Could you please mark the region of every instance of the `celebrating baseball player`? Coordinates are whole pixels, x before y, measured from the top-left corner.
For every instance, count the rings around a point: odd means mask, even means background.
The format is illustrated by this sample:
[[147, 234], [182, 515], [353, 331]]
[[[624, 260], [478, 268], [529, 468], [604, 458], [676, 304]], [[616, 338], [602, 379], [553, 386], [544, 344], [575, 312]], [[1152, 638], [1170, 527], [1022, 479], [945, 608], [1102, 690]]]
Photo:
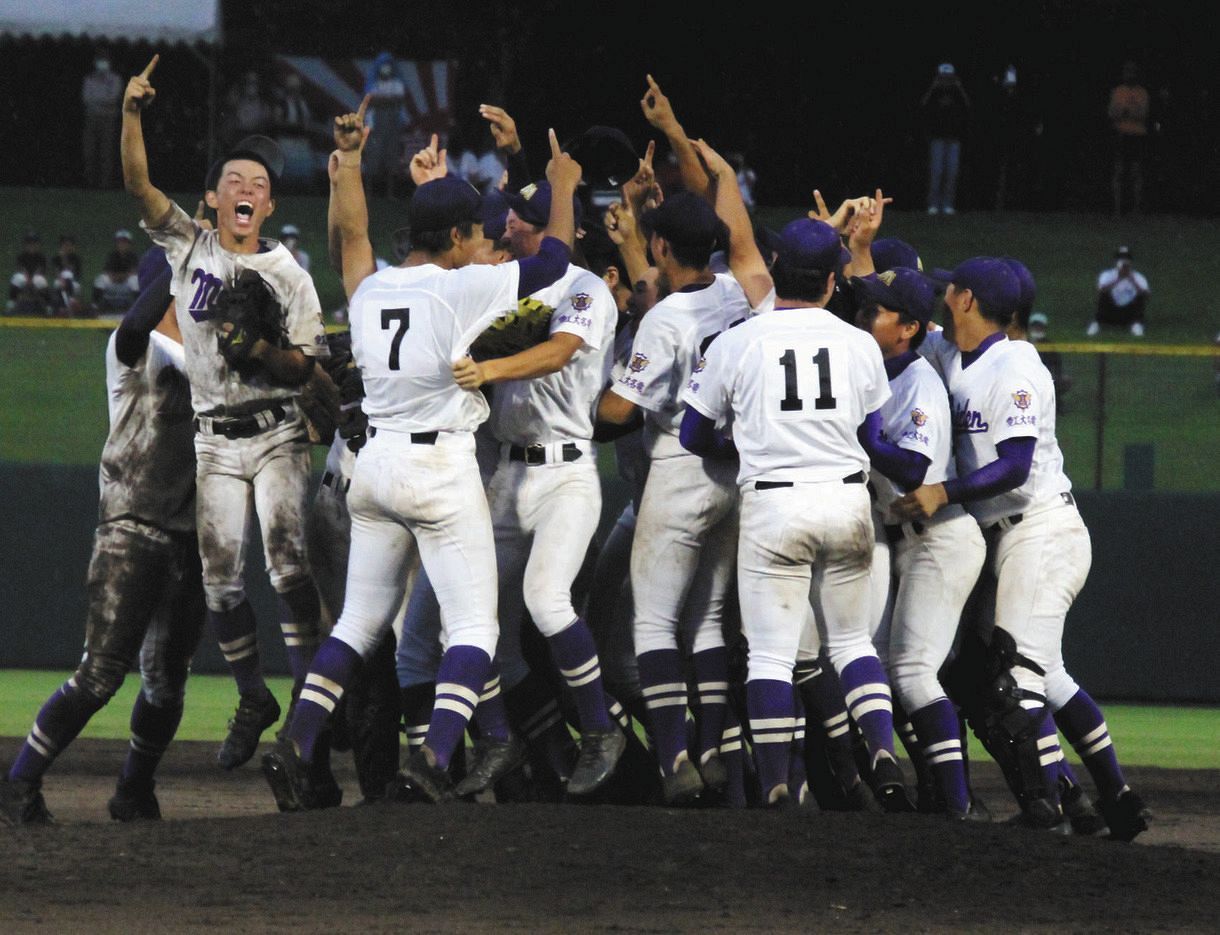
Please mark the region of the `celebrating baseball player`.
[[972, 815], [963, 762], [962, 739], [956, 711], [936, 677], [950, 651], [963, 608], [982, 566], [986, 548], [977, 524], [963, 508], [955, 505], [939, 512], [932, 521], [899, 523], [887, 506], [907, 490], [953, 477], [949, 404], [943, 383], [928, 362], [916, 355], [937, 301], [933, 285], [917, 270], [899, 268], [852, 281], [861, 308], [857, 321], [872, 334], [882, 352], [892, 396], [880, 409], [885, 435], [909, 455], [899, 486], [875, 469], [871, 477], [882, 513], [886, 538], [893, 548], [892, 577], [887, 567], [884, 584], [892, 593], [875, 640], [886, 656], [892, 686], [910, 721], [948, 814], [962, 818]]
[[924, 352], [938, 358], [952, 405], [957, 478], [922, 485], [891, 504], [893, 514], [905, 522], [928, 522], [949, 505], [963, 503], [986, 533], [989, 563], [996, 577], [994, 628], [990, 635], [984, 731], [989, 743], [1014, 748], [1024, 783], [1023, 817], [1032, 825], [1049, 828], [1063, 822], [1058, 793], [1057, 737], [1051, 712], [1057, 712], [1070, 740], [1074, 742], [1100, 789], [1100, 808], [1114, 838], [1128, 841], [1147, 827], [1142, 800], [1125, 783], [1100, 709], [1064, 670], [1061, 645], [1065, 616], [1086, 578], [1091, 562], [1090, 537], [1076, 508], [1055, 433], [1055, 394], [1052, 380], [1032, 344], [1008, 340], [1004, 331], [1020, 301], [1020, 282], [1007, 262], [980, 256], [962, 263], [947, 275], [945, 337], [937, 337]]
[[101, 456], [99, 520], [87, 580], [88, 607], [84, 658], [73, 675], [45, 702], [7, 775], [0, 782], [0, 817], [14, 824], [44, 824], [52, 820], [41, 791], [42, 778], [57, 757], [119, 689], [137, 656], [143, 684], [131, 714], [131, 745], [108, 810], [115, 820], [160, 819], [153, 775], [181, 720], [185, 683], [204, 620], [203, 594], [195, 535], [195, 463], [189, 389], [186, 379], [183, 349], [169, 293], [170, 271], [161, 259], [161, 271], [147, 284], [106, 345], [106, 369], [110, 430]]
[[[571, 200], [581, 167], [561, 152], [553, 132], [547, 176], [554, 190], [547, 232], [537, 256], [497, 266], [470, 265], [484, 245], [481, 223], [482, 198], [467, 182], [445, 177], [419, 186], [409, 205], [410, 250], [402, 266], [375, 273], [368, 238], [367, 209], [360, 177], [361, 152], [369, 133], [363, 122], [367, 98], [358, 112], [338, 118], [334, 212], [341, 235], [344, 286], [350, 300], [353, 352], [364, 377], [368, 440], [357, 460], [348, 497], [352, 534], [344, 610], [337, 626], [318, 651], [286, 735], [263, 760], [264, 772], [282, 811], [337, 805], [325, 747], [317, 742], [330, 715], [358, 666], [390, 627], [403, 601], [407, 556], [416, 546], [442, 610], [445, 648], [437, 675], [434, 707], [425, 741], [405, 762], [399, 777], [401, 795], [437, 803], [454, 795], [448, 768], [486, 684], [497, 641], [495, 552], [491, 522], [474, 455], [473, 429], [488, 415], [483, 395], [457, 385], [452, 372], [478, 334], [519, 300], [555, 282], [566, 270], [574, 233]], [[497, 740], [508, 740], [507, 723]]]
[[[143, 225], [155, 243], [163, 247], [174, 273], [173, 286], [196, 419], [199, 542], [210, 621], [240, 691], [240, 702], [217, 760], [223, 768], [234, 769], [254, 755], [261, 732], [278, 720], [281, 709], [262, 678], [258, 655], [255, 618], [245, 592], [243, 577], [251, 509], [259, 516], [268, 570], [280, 604], [280, 619], [294, 680], [302, 680], [316, 647], [320, 609], [308, 562], [304, 530], [309, 479], [309, 453], [302, 417], [293, 399], [314, 368], [313, 358], [327, 353], [319, 302], [311, 280], [281, 244], [260, 240], [260, 227], [275, 209], [274, 191], [283, 159], [275, 143], [260, 136], [244, 139], [211, 169], [205, 201], [217, 213], [217, 230], [204, 230], [150, 182], [140, 114], [156, 96], [149, 79], [159, 59], [155, 56], [144, 71], [130, 80], [124, 96], [121, 150], [125, 187], [139, 201]], [[242, 303], [224, 301], [240, 280], [246, 305], [261, 305], [262, 329], [252, 320], [224, 320], [219, 305], [239, 311]]]

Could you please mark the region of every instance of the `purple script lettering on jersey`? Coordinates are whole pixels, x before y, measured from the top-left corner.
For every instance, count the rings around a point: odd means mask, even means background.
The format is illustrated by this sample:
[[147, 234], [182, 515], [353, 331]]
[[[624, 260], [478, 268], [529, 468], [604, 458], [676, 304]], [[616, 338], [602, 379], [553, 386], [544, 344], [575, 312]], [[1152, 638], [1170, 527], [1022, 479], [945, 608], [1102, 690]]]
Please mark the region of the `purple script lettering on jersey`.
[[970, 400], [966, 399], [959, 404], [955, 401], [953, 405], [953, 432], [957, 434], [964, 433], [973, 434], [987, 432], [990, 424], [984, 420], [981, 411], [970, 409]]
[[202, 322], [211, 318], [211, 309], [216, 297], [223, 285], [223, 281], [200, 268], [196, 268], [190, 281], [197, 286], [189, 306], [189, 313], [194, 320]]

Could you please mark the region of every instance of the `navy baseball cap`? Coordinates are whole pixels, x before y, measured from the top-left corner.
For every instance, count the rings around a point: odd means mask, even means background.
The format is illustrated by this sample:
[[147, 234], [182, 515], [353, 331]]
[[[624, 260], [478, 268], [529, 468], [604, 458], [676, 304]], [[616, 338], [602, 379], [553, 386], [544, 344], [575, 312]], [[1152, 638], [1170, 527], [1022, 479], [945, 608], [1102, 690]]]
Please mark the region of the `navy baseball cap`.
[[161, 275], [170, 269], [165, 250], [158, 246], [154, 246], [145, 252], [139, 261], [137, 269], [137, 277], [139, 290], [143, 292]]
[[932, 282], [917, 269], [899, 267], [864, 277], [852, 277], [851, 283], [858, 299], [871, 300], [889, 310], [903, 313], [925, 325], [932, 318], [937, 305], [936, 291]]
[[780, 233], [780, 246], [777, 259], [789, 268], [832, 272], [841, 267], [843, 246], [839, 234], [834, 228], [822, 221], [802, 217], [787, 224]]
[[1019, 285], [1019, 295], [1018, 308], [1025, 309], [1031, 309], [1036, 299], [1036, 284], [1031, 272], [1021, 261], [1010, 257], [1001, 257], [1002, 262], [1006, 264], [1016, 277]]
[[491, 188], [483, 196], [483, 222], [484, 234], [487, 239], [495, 241], [503, 239], [505, 235], [507, 216], [509, 205], [504, 193], [495, 188]]
[[591, 184], [605, 183], [616, 188], [633, 177], [639, 169], [639, 158], [626, 134], [616, 128], [604, 126], [592, 126], [579, 136], [564, 145], [562, 149], [581, 165], [583, 179]]
[[645, 213], [641, 219], [641, 228], [647, 237], [653, 233], [668, 241], [694, 246], [710, 246], [722, 237], [723, 225], [710, 204], [702, 198], [688, 191], [683, 191], [668, 197], [657, 207]]
[[284, 154], [278, 143], [268, 137], [260, 135], [253, 135], [244, 138], [217, 160], [209, 170], [205, 184], [206, 190], [215, 190], [223, 167], [228, 161], [236, 159], [248, 159], [258, 162], [267, 170], [273, 189], [278, 185], [284, 169]]
[[[549, 222], [552, 194], [551, 184], [545, 180], [525, 186], [519, 193], [504, 193], [507, 204], [518, 216], [522, 220], [537, 227], [546, 227]], [[573, 206], [575, 227], [580, 229], [583, 218], [583, 213], [579, 200], [573, 195]]]
[[935, 279], [962, 288], [970, 289], [976, 298], [985, 305], [990, 312], [1011, 313], [1017, 309], [1021, 296], [1020, 284], [1015, 274], [1004, 261], [990, 257], [976, 257], [963, 262], [950, 271], [936, 269], [932, 274]]
[[475, 187], [468, 182], [449, 175], [421, 184], [411, 198], [408, 207], [408, 222], [412, 232], [443, 231], [464, 223], [481, 223], [483, 219], [483, 198]]
[[872, 259], [875, 267], [879, 272], [893, 269], [900, 267], [918, 270], [922, 271], [922, 263], [916, 249], [909, 244], [897, 238], [881, 238], [872, 244], [870, 250]]

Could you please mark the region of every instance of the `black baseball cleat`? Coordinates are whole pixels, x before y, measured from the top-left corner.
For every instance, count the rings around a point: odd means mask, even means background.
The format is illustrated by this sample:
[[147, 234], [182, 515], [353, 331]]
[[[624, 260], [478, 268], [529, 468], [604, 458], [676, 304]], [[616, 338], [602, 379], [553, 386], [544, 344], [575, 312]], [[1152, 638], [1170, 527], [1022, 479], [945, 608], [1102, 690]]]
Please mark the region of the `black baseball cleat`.
[[978, 808], [972, 800], [964, 812], [948, 808], [943, 812], [949, 820], [970, 823], [989, 823], [993, 820], [990, 812], [985, 808]]
[[0, 779], [0, 818], [9, 824], [16, 826], [50, 825], [54, 823], [53, 818], [47, 807], [41, 791], [41, 782]]
[[389, 797], [398, 802], [419, 802], [431, 804], [443, 804], [453, 800], [455, 793], [453, 782], [448, 772], [440, 767], [431, 765], [422, 748], [410, 755], [403, 765], [394, 783], [390, 784], [391, 793]]
[[587, 730], [582, 734], [578, 759], [567, 785], [567, 795], [580, 797], [591, 794], [609, 779], [627, 746], [626, 738], [619, 727], [613, 726], [606, 730]]
[[453, 790], [458, 798], [480, 794], [523, 765], [528, 754], [528, 749], [524, 741], [513, 733], [506, 742], [482, 738], [474, 744], [475, 765]]
[[683, 759], [673, 774], [662, 776], [662, 790], [665, 806], [678, 807], [693, 804], [705, 789], [705, 783], [699, 772], [688, 759]]
[[217, 755], [218, 766], [226, 770], [232, 770], [248, 762], [256, 752], [261, 735], [279, 719], [281, 712], [279, 704], [271, 693], [267, 692], [264, 696], [255, 698], [242, 694], [234, 716], [228, 723], [228, 733]]
[[910, 799], [906, 789], [901, 769], [895, 760], [887, 754], [880, 754], [872, 766], [873, 791], [877, 801], [886, 813], [913, 813], [917, 809]]
[[108, 801], [108, 810], [113, 821], [128, 822], [146, 820], [157, 821], [162, 819], [159, 803], [154, 791], [156, 783], [152, 780], [142, 781], [121, 778], [117, 781], [115, 795]]
[[1061, 835], [1069, 836], [1074, 833], [1071, 824], [1065, 817], [1059, 805], [1048, 797], [1031, 798], [1024, 802], [1020, 812], [1008, 820], [1006, 824], [1013, 826], [1045, 831]]
[[862, 779], [857, 779], [856, 783], [843, 794], [847, 805], [847, 811], [853, 811], [879, 813], [884, 811], [873, 792]]
[[718, 752], [711, 752], [703, 761], [699, 768], [699, 773], [709, 795], [718, 800], [724, 796], [729, 780], [728, 770]]
[[1116, 800], [1110, 801], [1103, 800], [1099, 805], [1100, 811], [1108, 826], [1110, 839], [1126, 843], [1131, 841], [1142, 832], [1148, 830], [1148, 820], [1152, 816], [1140, 797], [1133, 790], [1125, 789]]
[[1060, 802], [1063, 812], [1075, 834], [1081, 836], [1091, 836], [1107, 830], [1105, 821], [1095, 808], [1093, 802], [1081, 786], [1075, 785], [1061, 790]]
[[272, 751], [261, 758], [262, 770], [281, 813], [337, 807], [342, 801], [342, 790], [336, 782], [327, 762], [315, 764], [308, 763], [300, 757], [293, 742], [286, 737], [276, 742]]

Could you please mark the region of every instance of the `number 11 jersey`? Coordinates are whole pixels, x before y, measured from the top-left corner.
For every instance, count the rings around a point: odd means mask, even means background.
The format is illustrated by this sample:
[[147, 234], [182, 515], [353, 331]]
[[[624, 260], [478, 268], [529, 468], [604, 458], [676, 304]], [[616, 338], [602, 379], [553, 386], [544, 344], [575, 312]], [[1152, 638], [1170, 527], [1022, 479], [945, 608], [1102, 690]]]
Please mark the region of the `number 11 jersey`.
[[868, 468], [868, 458], [857, 438], [857, 429], [869, 413], [878, 409], [891, 395], [880, 351], [871, 335], [845, 323], [821, 308], [770, 309], [717, 336], [689, 380], [684, 401], [705, 416], [718, 421], [731, 415], [734, 440], [740, 455], [739, 484], [760, 480], [819, 482], [841, 479]]
[[372, 427], [399, 432], [471, 432], [488, 417], [489, 409], [482, 393], [460, 389], [451, 372], [452, 364], [467, 354], [470, 343], [498, 317], [516, 307], [520, 264], [512, 262], [496, 266], [474, 265], [450, 271], [432, 264], [384, 269], [363, 280], [352, 297], [349, 314], [354, 358], [361, 371], [365, 392], [362, 407]]

